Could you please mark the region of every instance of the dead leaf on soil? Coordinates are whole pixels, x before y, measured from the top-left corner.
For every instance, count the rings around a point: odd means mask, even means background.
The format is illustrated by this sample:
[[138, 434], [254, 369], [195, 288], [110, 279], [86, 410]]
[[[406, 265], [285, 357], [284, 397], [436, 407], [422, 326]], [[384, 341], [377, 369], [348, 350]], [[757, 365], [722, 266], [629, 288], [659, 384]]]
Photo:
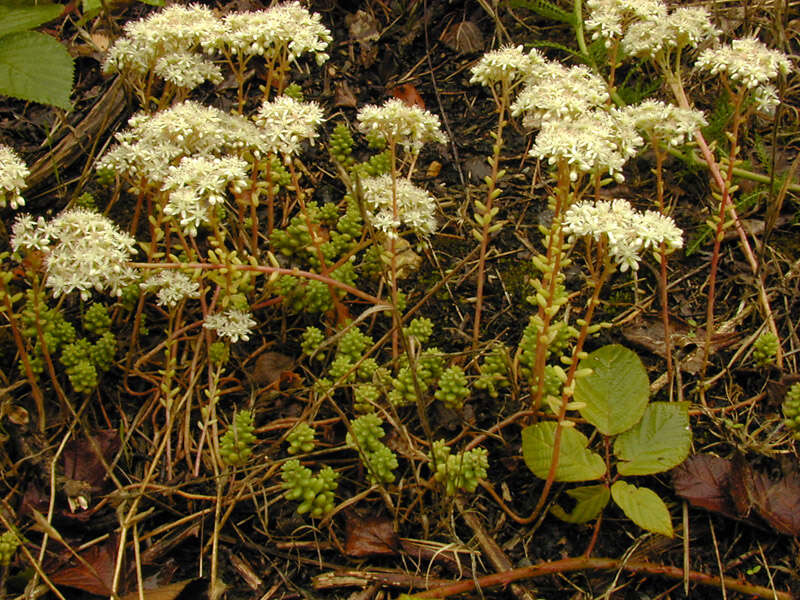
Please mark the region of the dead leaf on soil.
[[84, 561], [90, 565], [91, 570], [87, 565], [77, 561], [74, 557], [67, 565], [48, 573], [50, 578], [53, 583], [82, 590], [95, 595], [109, 596], [111, 592], [117, 548], [116, 539], [110, 539], [105, 543], [92, 546], [84, 552], [79, 554]]
[[[71, 440], [66, 444], [62, 456], [62, 463], [65, 477], [70, 480], [85, 482], [93, 493], [102, 491], [107, 475], [106, 469], [88, 439]], [[111, 463], [120, 447], [120, 440], [117, 430], [98, 430], [94, 437], [96, 445], [106, 463]]]
[[752, 521], [751, 513], [757, 514], [777, 532], [790, 535], [800, 535], [800, 473], [793, 472], [777, 480], [771, 480], [764, 474], [753, 469], [744, 457], [739, 456], [732, 460], [709, 455], [695, 455], [671, 471], [675, 493], [685, 499], [692, 505], [731, 517], [738, 517]]
[[[187, 600], [199, 600], [207, 597], [208, 582], [201, 577], [192, 579], [181, 581], [151, 589], [143, 589], [143, 596], [144, 600], [177, 600], [180, 598]], [[138, 590], [134, 590], [121, 598], [121, 600], [140, 600]]]
[[440, 39], [448, 48], [460, 54], [467, 54], [476, 53], [482, 51], [484, 46], [484, 41], [482, 33], [476, 24], [470, 20], [459, 22], [452, 22], [441, 34]]
[[425, 103], [415, 86], [411, 84], [405, 84], [393, 87], [390, 92], [392, 97], [399, 99], [407, 105], [412, 107], [416, 106], [422, 109], [426, 108]]
[[[665, 336], [663, 323], [660, 319], [643, 317], [639, 317], [623, 327], [620, 332], [628, 341], [662, 357], [666, 356]], [[694, 330], [683, 323], [673, 319], [670, 324], [670, 340], [673, 348], [686, 348], [696, 344], [696, 348], [680, 361], [681, 370], [695, 375], [702, 367], [705, 343], [705, 331], [701, 328]], [[710, 355], [734, 343], [741, 335], [735, 332], [727, 333], [719, 331], [712, 336], [709, 351]]]
[[360, 557], [380, 555], [398, 555], [400, 547], [400, 543], [393, 526], [392, 520], [388, 518], [375, 516], [363, 518], [352, 514], [346, 521], [346, 531], [345, 554], [352, 557]]
[[291, 357], [278, 352], [264, 352], [257, 358], [251, 374], [253, 381], [258, 385], [272, 385], [280, 382], [284, 374], [291, 373], [295, 364], [295, 359]]
[[334, 91], [334, 105], [337, 107], [356, 108], [358, 104], [357, 98], [356, 97], [349, 85], [346, 81], [341, 81], [336, 84]]
[[777, 532], [795, 536], [800, 535], [800, 474], [792, 473], [776, 482], [772, 483], [766, 492], [764, 504], [757, 507], [760, 514]]

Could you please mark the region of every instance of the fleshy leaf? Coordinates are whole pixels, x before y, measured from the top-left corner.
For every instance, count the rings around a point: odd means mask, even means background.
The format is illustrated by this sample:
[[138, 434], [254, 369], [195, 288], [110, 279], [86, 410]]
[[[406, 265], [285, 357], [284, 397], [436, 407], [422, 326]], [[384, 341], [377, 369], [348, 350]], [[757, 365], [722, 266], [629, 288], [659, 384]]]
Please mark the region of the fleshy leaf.
[[551, 508], [550, 512], [555, 516], [563, 521], [573, 523], [585, 523], [598, 517], [607, 504], [610, 498], [610, 491], [606, 485], [593, 485], [567, 490], [566, 494], [577, 501], [572, 511], [568, 514], [560, 505], [555, 505]]
[[[589, 438], [573, 428], [563, 428], [560, 442], [559, 459], [555, 475], [555, 481], [571, 482], [595, 480], [600, 478], [606, 473], [606, 466], [601, 456], [587, 449]], [[539, 478], [546, 479], [551, 465], [557, 422], [539, 422], [522, 430], [522, 443], [523, 457], [528, 468]]]
[[6, 6], [0, 6], [0, 37], [13, 33], [33, 29], [60, 16], [64, 10], [64, 6], [57, 4], [13, 8]]
[[575, 387], [574, 400], [585, 404], [579, 413], [603, 434], [609, 436], [621, 433], [631, 428], [641, 419], [649, 399], [649, 382], [645, 369], [636, 353], [620, 345], [607, 345], [593, 352], [579, 364], [581, 369], [588, 368], [592, 369], [592, 374], [578, 379]]
[[641, 488], [618, 479], [611, 487], [611, 495], [614, 501], [623, 511], [628, 518], [643, 529], [669, 537], [673, 537], [673, 531], [670, 514], [662, 499], [654, 492], [647, 488]]
[[643, 417], [633, 428], [619, 435], [615, 440], [614, 452], [620, 460], [617, 467], [620, 474], [624, 476], [653, 474], [666, 471], [682, 463], [688, 457], [692, 437], [688, 413], [688, 403], [668, 402], [653, 402], [647, 406]]
[[31, 31], [25, 31], [11, 34], [0, 38], [0, 94], [59, 107], [68, 110], [70, 106], [69, 97], [72, 89], [73, 73], [73, 60], [64, 46], [49, 35]]

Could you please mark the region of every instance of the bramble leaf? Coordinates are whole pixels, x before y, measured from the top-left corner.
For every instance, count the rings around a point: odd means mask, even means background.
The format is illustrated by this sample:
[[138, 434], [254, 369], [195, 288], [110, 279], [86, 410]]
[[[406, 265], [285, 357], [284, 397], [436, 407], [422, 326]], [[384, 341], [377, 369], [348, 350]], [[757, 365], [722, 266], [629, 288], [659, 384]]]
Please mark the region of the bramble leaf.
[[585, 523], [598, 517], [607, 504], [610, 498], [610, 493], [609, 488], [605, 485], [593, 485], [567, 490], [566, 494], [577, 501], [576, 505], [569, 514], [560, 505], [555, 505], [551, 508], [550, 512], [555, 516], [563, 521], [573, 523]]
[[574, 401], [586, 404], [579, 410], [580, 414], [603, 434], [609, 436], [621, 433], [631, 428], [641, 419], [649, 399], [649, 382], [645, 369], [636, 353], [620, 345], [607, 345], [593, 352], [579, 364], [581, 369], [588, 368], [593, 370], [592, 374], [578, 379], [575, 386]]
[[618, 479], [611, 487], [611, 495], [614, 501], [622, 510], [627, 517], [637, 525], [643, 529], [669, 537], [673, 537], [673, 531], [670, 514], [662, 499], [654, 492], [647, 488], [641, 488]]
[[[606, 473], [606, 466], [601, 456], [587, 449], [588, 443], [586, 436], [573, 428], [563, 428], [560, 444], [559, 459], [555, 474], [555, 481], [572, 482], [594, 480], [601, 478]], [[553, 455], [555, 434], [558, 424], [554, 422], [541, 422], [525, 428], [522, 432], [522, 443], [523, 457], [528, 468], [539, 478], [546, 479], [550, 468]]]
[[6, 6], [0, 6], [0, 37], [13, 33], [30, 30], [56, 18], [62, 14], [64, 6], [57, 4], [13, 8]]
[[688, 413], [688, 403], [668, 402], [655, 402], [647, 405], [643, 418], [631, 429], [619, 435], [614, 442], [614, 453], [620, 460], [617, 467], [620, 475], [645, 475], [667, 471], [683, 462], [689, 454], [692, 436]]
[[69, 97], [72, 89], [73, 71], [73, 60], [64, 46], [50, 36], [38, 32], [24, 31], [11, 34], [0, 38], [0, 94], [59, 107], [66, 110], [70, 109]]

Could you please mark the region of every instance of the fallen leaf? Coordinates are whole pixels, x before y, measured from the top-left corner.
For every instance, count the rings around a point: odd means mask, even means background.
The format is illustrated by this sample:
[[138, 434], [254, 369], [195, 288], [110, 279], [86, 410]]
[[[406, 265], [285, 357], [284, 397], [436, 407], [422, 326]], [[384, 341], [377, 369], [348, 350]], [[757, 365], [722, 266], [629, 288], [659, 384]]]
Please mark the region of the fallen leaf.
[[484, 41], [482, 33], [476, 24], [470, 20], [459, 22], [453, 22], [442, 32], [440, 39], [448, 48], [460, 54], [469, 54], [482, 51], [484, 46]]
[[754, 507], [759, 509], [765, 505], [767, 490], [770, 485], [769, 479], [763, 474], [754, 470], [742, 454], [737, 454], [731, 462], [731, 469], [728, 484], [728, 490], [737, 514], [741, 517], [748, 517]]
[[289, 356], [276, 352], [264, 352], [257, 358], [251, 374], [254, 382], [258, 385], [272, 385], [280, 382], [285, 373], [291, 373], [295, 363], [295, 359]]
[[782, 478], [768, 487], [762, 504], [756, 507], [759, 514], [771, 527], [780, 533], [796, 536], [800, 534], [800, 474], [794, 473]]
[[358, 104], [356, 97], [349, 85], [346, 81], [337, 82], [334, 92], [334, 103], [336, 107], [356, 108]]
[[352, 557], [360, 557], [380, 555], [398, 555], [400, 543], [391, 520], [385, 517], [374, 516], [363, 518], [356, 516], [349, 516], [346, 523], [345, 554]]
[[408, 84], [404, 84], [392, 88], [391, 93], [392, 97], [399, 99], [409, 106], [416, 106], [422, 109], [426, 108], [425, 103], [415, 86]]
[[[65, 478], [86, 483], [92, 492], [96, 493], [102, 491], [107, 475], [106, 469], [88, 439], [77, 439], [68, 441], [62, 453], [64, 474]], [[94, 437], [97, 447], [106, 463], [111, 463], [120, 446], [119, 436], [117, 430], [99, 430]]]
[[[177, 582], [151, 589], [143, 589], [143, 596], [144, 600], [177, 600], [180, 598], [187, 600], [199, 600], [207, 597], [208, 582], [202, 578], [196, 578]], [[121, 600], [139, 600], [140, 598], [138, 590], [134, 590], [121, 598]]]
[[689, 458], [680, 465], [672, 470], [672, 481], [676, 494], [688, 501], [691, 505], [730, 516], [734, 516], [734, 510], [728, 494], [728, 483], [732, 466], [729, 460], [711, 455], [698, 454]]
[[92, 546], [84, 552], [79, 554], [86, 564], [78, 561], [73, 557], [67, 565], [52, 571], [47, 569], [49, 577], [53, 583], [82, 590], [92, 594], [106, 596], [111, 594], [117, 546], [116, 539], [110, 539], [105, 543]]

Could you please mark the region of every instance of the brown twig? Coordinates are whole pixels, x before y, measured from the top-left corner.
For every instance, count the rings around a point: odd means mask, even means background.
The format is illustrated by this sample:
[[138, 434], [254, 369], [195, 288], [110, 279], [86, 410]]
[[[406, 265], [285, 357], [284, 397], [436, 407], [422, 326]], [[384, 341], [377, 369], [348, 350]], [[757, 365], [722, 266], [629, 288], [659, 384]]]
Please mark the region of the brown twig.
[[[683, 579], [685, 573], [682, 568], [643, 562], [633, 562], [610, 558], [595, 558], [577, 557], [548, 562], [510, 570], [503, 572], [432, 588], [413, 596], [414, 599], [433, 598], [444, 598], [452, 595], [469, 592], [479, 587], [483, 589], [490, 587], [509, 584], [516, 581], [575, 571], [590, 570], [622, 570], [638, 574], [658, 576], [679, 580]], [[728, 578], [714, 576], [695, 571], [688, 571], [688, 578], [696, 584], [720, 589], [724, 584], [726, 589], [765, 599], [792, 600], [793, 596], [790, 592], [780, 592], [767, 588]]]

